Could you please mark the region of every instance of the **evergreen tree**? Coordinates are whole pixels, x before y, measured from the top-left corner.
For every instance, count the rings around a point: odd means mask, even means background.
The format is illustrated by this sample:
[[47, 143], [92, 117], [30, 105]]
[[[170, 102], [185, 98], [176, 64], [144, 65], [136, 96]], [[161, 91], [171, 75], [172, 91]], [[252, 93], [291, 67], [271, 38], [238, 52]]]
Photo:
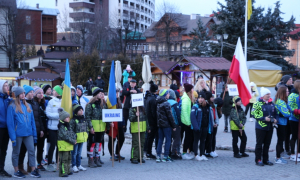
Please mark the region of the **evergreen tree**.
[[208, 35], [208, 33], [203, 25], [203, 23], [201, 20], [201, 18], [200, 17], [197, 23], [197, 28], [195, 28], [190, 32], [189, 36], [194, 38], [191, 41], [190, 47], [189, 47], [191, 52], [192, 50], [192, 55], [195, 56], [211, 56], [211, 52], [209, 42], [210, 38], [211, 39]]
[[32, 56], [36, 56], [37, 54], [37, 53], [35, 45], [32, 45], [31, 50], [31, 54]]
[[[289, 37], [289, 32], [295, 29], [295, 18], [292, 16], [289, 21], [285, 22], [281, 16], [282, 12], [280, 10], [280, 3], [279, 1], [275, 3], [275, 7], [273, 11], [269, 8], [264, 15], [264, 8], [252, 6], [253, 13], [250, 20], [248, 20], [247, 45], [247, 60], [257, 60], [266, 59], [282, 67], [284, 71], [287, 70], [294, 70], [295, 66], [284, 60], [285, 57], [292, 56], [294, 52], [287, 49], [287, 45]], [[223, 53], [223, 57], [229, 60], [232, 60], [236, 44], [239, 37], [241, 38], [242, 44], [244, 44], [245, 22], [245, 0], [226, 0], [226, 5], [219, 2], [218, 3], [220, 7], [214, 13], [215, 17], [222, 23], [211, 25], [215, 35], [226, 33], [230, 35], [224, 44]], [[220, 46], [213, 46], [214, 55], [219, 56], [220, 54]]]
[[26, 51], [25, 56], [27, 58], [32, 56], [32, 52], [30, 46], [27, 44], [25, 47]]

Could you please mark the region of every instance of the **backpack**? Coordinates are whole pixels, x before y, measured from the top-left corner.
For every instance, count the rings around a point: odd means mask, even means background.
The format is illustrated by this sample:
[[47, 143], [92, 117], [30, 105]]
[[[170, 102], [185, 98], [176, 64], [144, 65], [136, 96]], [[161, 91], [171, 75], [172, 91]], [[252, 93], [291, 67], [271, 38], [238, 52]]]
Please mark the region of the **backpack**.
[[181, 115], [182, 101], [182, 100], [181, 97], [179, 103], [178, 101], [178, 105], [180, 112]]
[[174, 118], [175, 124], [179, 125], [178, 124], [178, 120], [176, 112], [174, 106], [178, 105], [177, 106], [179, 105], [177, 104], [175, 104], [171, 106], [172, 114]]

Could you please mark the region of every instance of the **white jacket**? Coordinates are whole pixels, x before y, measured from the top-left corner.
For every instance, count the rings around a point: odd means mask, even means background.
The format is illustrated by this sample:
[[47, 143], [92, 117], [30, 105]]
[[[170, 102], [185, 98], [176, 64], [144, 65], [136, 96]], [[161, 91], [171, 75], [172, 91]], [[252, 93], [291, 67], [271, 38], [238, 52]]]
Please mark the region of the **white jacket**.
[[61, 106], [61, 99], [59, 99], [55, 97], [53, 97], [48, 103], [47, 107], [46, 108], [46, 114], [49, 120], [48, 121], [48, 126], [47, 124], [48, 129], [53, 130], [58, 130], [59, 117], [58, 108], [62, 107]]
[[82, 107], [84, 112], [85, 112], [85, 108], [87, 104], [89, 101], [89, 99], [83, 95], [80, 97], [80, 100], [78, 96], [77, 97], [78, 102], [79, 102]]

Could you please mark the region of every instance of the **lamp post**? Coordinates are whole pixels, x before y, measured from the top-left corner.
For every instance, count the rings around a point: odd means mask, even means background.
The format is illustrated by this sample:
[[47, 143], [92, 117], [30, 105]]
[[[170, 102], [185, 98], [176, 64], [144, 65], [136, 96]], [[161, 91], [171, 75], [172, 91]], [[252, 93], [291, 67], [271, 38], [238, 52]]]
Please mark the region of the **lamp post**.
[[228, 33], [227, 35], [226, 33], [221, 35], [219, 34], [216, 35], [218, 41], [219, 39], [221, 42], [221, 53], [220, 57], [222, 57], [223, 45], [223, 40], [226, 40], [228, 37]]

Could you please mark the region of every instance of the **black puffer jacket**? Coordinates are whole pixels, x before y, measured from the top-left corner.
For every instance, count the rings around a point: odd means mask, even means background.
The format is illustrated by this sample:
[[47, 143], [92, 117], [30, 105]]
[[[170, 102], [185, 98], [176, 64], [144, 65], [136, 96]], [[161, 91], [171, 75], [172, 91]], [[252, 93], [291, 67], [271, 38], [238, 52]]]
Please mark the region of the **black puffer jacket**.
[[[131, 86], [127, 87], [126, 89], [123, 89], [122, 93], [125, 97], [124, 107], [122, 108], [129, 109], [132, 107], [131, 102], [131, 94], [133, 94], [129, 91], [132, 90], [130, 87]], [[135, 87], [134, 90], [138, 91], [137, 92], [137, 93], [141, 93], [140, 89], [139, 91], [137, 87]]]
[[39, 103], [34, 100], [26, 100], [26, 102], [30, 104], [32, 108], [34, 116], [36, 128], [37, 133], [38, 137], [40, 133], [42, 131], [44, 131], [44, 124], [43, 124], [41, 116], [42, 116], [40, 112], [40, 107]]
[[157, 99], [157, 126], [161, 128], [167, 128], [169, 127], [176, 128], [176, 127], [173, 116], [172, 117], [172, 112], [171, 107], [169, 103], [166, 98], [162, 96], [158, 96]]
[[157, 127], [157, 108], [156, 95], [149, 92], [147, 92], [145, 96], [145, 107], [146, 115], [148, 120], [149, 126], [150, 128]]

